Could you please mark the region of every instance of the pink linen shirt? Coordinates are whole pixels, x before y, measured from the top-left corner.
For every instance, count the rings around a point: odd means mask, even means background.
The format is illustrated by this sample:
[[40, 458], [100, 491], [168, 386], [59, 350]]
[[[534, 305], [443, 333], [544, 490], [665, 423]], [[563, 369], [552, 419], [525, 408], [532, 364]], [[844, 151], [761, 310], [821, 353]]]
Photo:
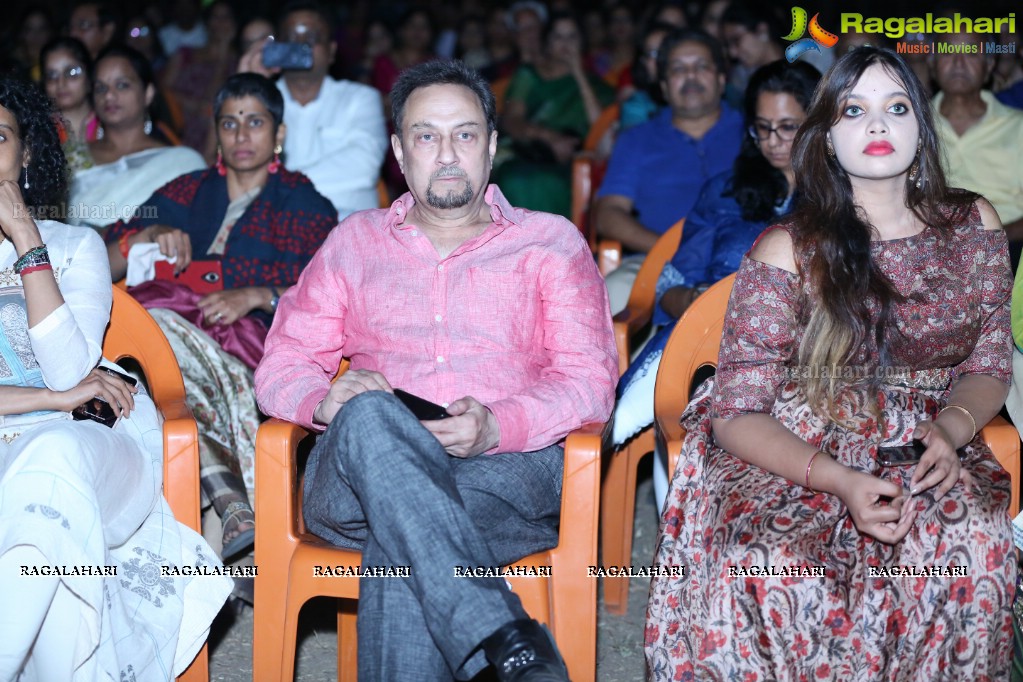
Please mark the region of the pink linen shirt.
[[361, 211], [344, 220], [331, 233], [294, 286], [281, 299], [255, 378], [257, 399], [263, 412], [321, 432], [323, 427], [312, 422], [314, 410], [327, 393], [342, 357], [350, 358], [351, 368], [381, 372], [391, 385], [444, 405], [468, 395], [490, 408], [501, 428], [497, 452], [534, 451], [558, 442], [583, 423], [607, 421], [612, 410], [617, 373], [617, 357], [606, 290], [585, 240], [574, 226], [562, 217], [511, 207], [494, 184], [484, 194], [493, 222], [481, 233], [442, 259], [426, 235], [405, 219], [415, 200], [408, 192], [386, 209]]

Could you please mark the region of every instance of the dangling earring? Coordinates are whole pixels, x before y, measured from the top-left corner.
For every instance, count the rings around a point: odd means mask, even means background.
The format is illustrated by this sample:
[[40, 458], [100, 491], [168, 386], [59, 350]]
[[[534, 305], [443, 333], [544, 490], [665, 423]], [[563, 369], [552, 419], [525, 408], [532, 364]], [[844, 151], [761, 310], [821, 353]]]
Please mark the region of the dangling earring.
[[909, 182], [914, 184], [918, 190], [922, 185], [922, 180], [920, 177], [920, 166], [918, 160], [914, 160], [908, 172], [908, 178]]
[[23, 187], [26, 191], [30, 188], [30, 184], [28, 176], [28, 166], [24, 166], [24, 180]]
[[223, 162], [221, 147], [218, 144], [216, 166], [217, 170], [219, 176], [226, 176], [226, 168]]
[[273, 160], [269, 163], [268, 168], [268, 172], [272, 174], [276, 174], [279, 170], [281, 166], [280, 155], [283, 151], [283, 147], [278, 144], [274, 150], [274, 156]]
[[917, 155], [912, 164], [909, 170], [908, 179], [918, 189], [922, 188], [923, 184], [923, 177], [920, 170], [920, 163], [919, 158], [922, 147], [922, 140], [918, 140]]
[[144, 124], [144, 133], [146, 136], [150, 136], [152, 132], [153, 128], [153, 124], [151, 119], [147, 116], [146, 120]]
[[96, 140], [100, 140], [104, 139], [105, 132], [103, 126], [101, 125], [97, 127], [96, 136]]
[[835, 152], [834, 148], [830, 139], [827, 139], [826, 144], [826, 150], [829, 157], [835, 158]]

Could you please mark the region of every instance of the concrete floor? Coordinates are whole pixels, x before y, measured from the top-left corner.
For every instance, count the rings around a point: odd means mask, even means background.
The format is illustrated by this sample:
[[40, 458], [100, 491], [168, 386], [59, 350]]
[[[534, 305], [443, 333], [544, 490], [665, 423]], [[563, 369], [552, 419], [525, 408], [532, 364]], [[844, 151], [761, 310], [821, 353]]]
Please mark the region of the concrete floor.
[[[598, 588], [599, 602], [597, 644], [597, 679], [601, 682], [634, 682], [644, 679], [643, 626], [645, 605], [649, 583], [649, 579], [633, 579], [630, 587], [629, 608], [625, 616], [608, 615], [603, 608], [602, 593]], [[337, 645], [336, 634], [336, 614], [330, 599], [317, 599], [309, 603], [302, 612], [295, 679], [304, 682], [331, 682], [336, 680]], [[210, 679], [217, 682], [248, 682], [253, 680], [252, 651], [252, 610], [248, 608], [236, 616], [226, 609], [215, 624], [211, 639]], [[652, 556], [657, 529], [657, 512], [654, 507], [648, 457], [640, 469], [640, 482], [637, 492], [633, 554], [633, 565], [649, 565]]]

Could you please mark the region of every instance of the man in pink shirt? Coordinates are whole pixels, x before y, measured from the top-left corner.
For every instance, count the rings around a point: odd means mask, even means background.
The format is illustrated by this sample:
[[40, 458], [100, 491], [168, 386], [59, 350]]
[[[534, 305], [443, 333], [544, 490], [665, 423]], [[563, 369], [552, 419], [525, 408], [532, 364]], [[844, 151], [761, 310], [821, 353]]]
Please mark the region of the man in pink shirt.
[[[430, 62], [405, 71], [391, 92], [395, 130], [391, 145], [411, 190], [388, 208], [355, 213], [334, 230], [297, 282], [282, 299], [256, 377], [257, 398], [264, 412], [325, 432], [309, 455], [303, 513], [308, 529], [336, 545], [362, 549], [364, 566], [409, 566], [409, 578], [361, 578], [359, 608], [359, 673], [361, 679], [467, 679], [492, 664], [499, 680], [567, 680], [566, 671], [547, 632], [528, 617], [502, 578], [456, 578], [459, 568], [501, 566], [556, 544], [564, 460], [560, 440], [583, 423], [605, 421], [612, 409], [617, 363], [606, 292], [587, 245], [576, 228], [563, 218], [511, 207], [496, 186], [487, 184], [496, 147], [494, 98], [484, 80], [459, 62]], [[398, 387], [444, 406], [450, 417], [421, 421], [392, 393]], [[343, 355], [351, 360], [351, 369], [330, 384]]]

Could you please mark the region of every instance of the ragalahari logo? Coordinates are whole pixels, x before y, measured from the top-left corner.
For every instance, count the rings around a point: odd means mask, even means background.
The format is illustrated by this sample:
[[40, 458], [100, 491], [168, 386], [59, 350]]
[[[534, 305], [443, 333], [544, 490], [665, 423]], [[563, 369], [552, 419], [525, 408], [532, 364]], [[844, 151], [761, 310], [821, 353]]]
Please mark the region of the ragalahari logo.
[[[821, 53], [821, 48], [830, 49], [838, 43], [838, 36], [822, 28], [818, 21], [819, 14], [815, 14], [807, 24], [807, 13], [802, 7], [792, 7], [792, 27], [790, 32], [787, 36], [783, 36], [784, 40], [795, 41], [785, 49], [786, 59], [791, 63], [807, 52], [812, 50]], [[808, 27], [810, 37], [802, 38]]]

